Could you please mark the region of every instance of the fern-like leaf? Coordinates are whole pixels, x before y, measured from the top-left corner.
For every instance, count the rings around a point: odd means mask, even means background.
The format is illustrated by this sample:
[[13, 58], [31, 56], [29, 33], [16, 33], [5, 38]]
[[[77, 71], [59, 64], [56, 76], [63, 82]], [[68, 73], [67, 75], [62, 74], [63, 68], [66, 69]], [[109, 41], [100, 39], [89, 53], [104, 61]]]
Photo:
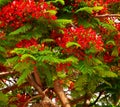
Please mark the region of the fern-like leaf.
[[78, 43], [74, 42], [68, 42], [66, 45], [67, 48], [73, 46], [81, 47]]
[[93, 7], [83, 7], [77, 10], [75, 13], [77, 13], [81, 11], [85, 11], [90, 14], [94, 11], [98, 12], [99, 11], [103, 9], [103, 7], [101, 6], [97, 6]]
[[16, 35], [24, 33], [28, 31], [32, 28], [32, 25], [31, 24], [27, 24], [23, 26], [14, 31], [9, 34], [10, 35]]
[[31, 72], [32, 71], [27, 69], [25, 70], [24, 70], [22, 74], [18, 80], [17, 83], [19, 87], [22, 83], [24, 83], [28, 76]]
[[0, 0], [0, 7], [1, 7], [7, 4], [12, 1], [14, 0]]

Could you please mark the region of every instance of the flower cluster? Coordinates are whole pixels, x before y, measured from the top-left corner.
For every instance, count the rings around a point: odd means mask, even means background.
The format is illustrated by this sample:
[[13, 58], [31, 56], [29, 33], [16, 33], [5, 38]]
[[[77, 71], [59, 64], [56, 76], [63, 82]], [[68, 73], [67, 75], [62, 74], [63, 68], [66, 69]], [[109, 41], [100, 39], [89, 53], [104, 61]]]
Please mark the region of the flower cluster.
[[27, 40], [25, 39], [17, 43], [16, 46], [18, 48], [29, 48], [31, 46], [37, 46], [38, 44], [36, 39], [32, 38], [29, 40]]
[[120, 33], [118, 33], [118, 34], [114, 36], [114, 40], [118, 49], [118, 53], [120, 54]]
[[59, 64], [57, 64], [56, 69], [57, 72], [65, 71], [67, 74], [68, 70], [68, 67], [72, 65], [69, 63], [63, 63], [65, 64], [61, 63]]
[[114, 60], [114, 56], [111, 56], [109, 52], [106, 52], [103, 57], [104, 61], [104, 62], [109, 63], [113, 61]]
[[120, 0], [106, 0], [105, 3], [108, 4], [120, 2]]
[[120, 23], [116, 23], [118, 24], [115, 24], [115, 26], [119, 32], [120, 30]]
[[71, 27], [66, 29], [66, 28], [63, 29], [64, 33], [65, 34], [57, 34], [57, 32], [55, 31], [52, 32], [52, 36], [56, 41], [58, 45], [64, 48], [66, 48], [67, 43], [70, 42], [75, 42], [79, 44], [81, 48], [81, 49], [86, 50], [84, 49], [89, 49], [91, 45], [92, 46], [93, 46], [98, 50], [102, 50], [103, 48], [102, 49], [103, 44], [101, 36], [97, 34], [96, 33], [92, 28], [87, 28], [87, 29], [82, 26], [78, 27], [75, 28]]
[[5, 27], [9, 26], [14, 28], [18, 28], [22, 26], [23, 24], [24, 26], [24, 23], [28, 22], [32, 19], [37, 19], [41, 17], [43, 17], [49, 19], [55, 20], [56, 18], [56, 16], [52, 14], [49, 14], [51, 13], [47, 11], [52, 10], [56, 10], [56, 8], [51, 4], [48, 5], [47, 3], [42, 0], [43, 1], [36, 2], [33, 0], [13, 0], [15, 1], [11, 2], [7, 5], [3, 7], [2, 8], [0, 12], [0, 27]]

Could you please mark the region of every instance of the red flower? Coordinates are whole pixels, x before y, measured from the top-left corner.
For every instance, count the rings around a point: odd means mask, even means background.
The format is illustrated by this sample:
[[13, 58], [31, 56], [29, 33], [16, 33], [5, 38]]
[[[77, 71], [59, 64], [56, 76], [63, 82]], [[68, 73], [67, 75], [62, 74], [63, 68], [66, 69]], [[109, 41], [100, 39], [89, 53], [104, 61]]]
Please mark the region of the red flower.
[[44, 0], [40, 0], [37, 4], [34, 0], [15, 0], [11, 2], [7, 5], [3, 7], [2, 8], [0, 12], [0, 20], [1, 22], [0, 27], [3, 27], [10, 26], [16, 29], [17, 28], [18, 28], [24, 25], [24, 23], [29, 22], [30, 19], [32, 18], [37, 19], [41, 17], [43, 17], [47, 19], [55, 20], [56, 18], [56, 16], [51, 14], [46, 11], [49, 10], [56, 10], [56, 8], [51, 4], [48, 5], [45, 1], [44, 3]]
[[103, 57], [104, 58], [104, 62], [109, 63], [113, 61], [114, 60], [114, 56], [112, 56], [107, 52], [106, 52]]
[[38, 44], [37, 45], [37, 40], [33, 38], [29, 39], [31, 40], [27, 40], [25, 39], [17, 43], [16, 46], [18, 48], [24, 48], [22, 47], [26, 48], [29, 48], [31, 46], [37, 46]]
[[80, 48], [84, 50], [90, 48], [91, 45], [94, 45], [97, 50], [101, 50], [103, 49], [103, 45], [102, 38], [100, 35], [96, 34], [96, 33], [92, 28], [88, 28], [86, 29], [82, 26], [75, 28], [71, 27], [69, 28], [65, 28], [63, 29], [64, 33], [62, 34], [58, 33], [55, 31], [52, 32], [52, 38], [54, 38], [58, 44], [60, 46], [64, 48], [66, 48], [66, 44], [69, 42], [76, 42], [82, 47]]

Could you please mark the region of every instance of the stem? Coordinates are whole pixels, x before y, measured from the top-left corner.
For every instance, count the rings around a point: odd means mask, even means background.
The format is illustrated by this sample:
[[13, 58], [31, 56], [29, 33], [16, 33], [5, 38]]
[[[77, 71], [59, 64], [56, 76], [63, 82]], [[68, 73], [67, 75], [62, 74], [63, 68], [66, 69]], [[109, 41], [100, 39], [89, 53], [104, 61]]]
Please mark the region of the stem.
[[28, 76], [30, 77], [28, 78], [31, 85], [36, 89], [37, 89], [38, 92], [42, 99], [40, 106], [41, 104], [42, 106], [43, 107], [59, 107], [53, 103], [45, 94], [43, 90], [41, 88], [34, 80], [32, 76]]
[[85, 96], [82, 96], [78, 98], [73, 100], [69, 103], [71, 103], [71, 105], [77, 104], [79, 102], [84, 100], [85, 98]]
[[90, 98], [91, 98], [89, 94], [86, 93], [85, 97], [85, 101], [84, 102], [83, 107], [89, 107], [90, 105]]
[[101, 91], [95, 101], [91, 104], [89, 105], [91, 106], [95, 105], [103, 93], [103, 91]]
[[23, 107], [26, 107], [29, 102], [34, 99], [37, 98], [42, 97], [39, 95], [35, 95], [37, 96], [34, 96], [29, 99], [25, 102]]
[[17, 72], [12, 72], [14, 71], [10, 72], [0, 72], [0, 77], [12, 75], [17, 74]]
[[37, 89], [37, 90], [42, 97], [43, 97], [44, 99], [45, 95], [42, 90], [40, 86], [38, 86], [36, 82], [34, 80], [32, 76], [29, 76], [28, 79], [30, 84], [36, 89]]
[[39, 74], [35, 69], [34, 71], [34, 75], [36, 83], [41, 87], [42, 87], [42, 84], [40, 79]]
[[4, 94], [5, 94], [10, 91], [13, 90], [22, 88], [26, 86], [30, 86], [29, 85], [27, 82], [19, 86], [15, 84], [16, 85], [10, 86], [1, 90]]
[[68, 99], [63, 90], [63, 88], [59, 82], [59, 80], [55, 80], [54, 83], [54, 88], [55, 92], [58, 96], [59, 97], [61, 102], [63, 106], [64, 107], [71, 107], [71, 106]]

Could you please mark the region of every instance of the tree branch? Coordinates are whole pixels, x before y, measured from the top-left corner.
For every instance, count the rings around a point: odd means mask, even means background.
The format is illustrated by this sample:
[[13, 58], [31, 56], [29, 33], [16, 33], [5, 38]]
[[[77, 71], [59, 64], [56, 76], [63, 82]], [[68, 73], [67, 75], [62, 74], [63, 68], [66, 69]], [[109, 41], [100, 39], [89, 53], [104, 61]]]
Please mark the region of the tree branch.
[[71, 105], [77, 104], [79, 102], [84, 100], [85, 98], [85, 96], [82, 96], [78, 98], [73, 100], [69, 103], [71, 103]]
[[1, 90], [4, 94], [5, 94], [10, 91], [13, 90], [22, 88], [29, 85], [28, 82], [25, 83], [19, 86], [15, 84], [16, 85], [10, 86]]
[[25, 102], [23, 107], [26, 107], [29, 102], [34, 99], [37, 98], [42, 97], [39, 95], [35, 95], [37, 96], [34, 96], [30, 98]]
[[103, 91], [99, 92], [99, 94], [95, 101], [89, 105], [91, 106], [95, 105], [103, 93]]
[[29, 76], [28, 79], [29, 79], [29, 83], [36, 89], [37, 89], [38, 92], [42, 99], [41, 103], [43, 106], [44, 107], [49, 107], [50, 104], [50, 107], [59, 107], [53, 103], [45, 94], [43, 90], [41, 88], [34, 80], [32, 76]]
[[85, 97], [83, 107], [89, 107], [90, 103], [91, 95], [90, 96], [87, 92], [85, 95]]
[[68, 99], [63, 90], [63, 88], [59, 82], [59, 80], [55, 80], [54, 83], [54, 90], [56, 94], [57, 94], [60, 99], [61, 103], [62, 103], [63, 107], [71, 107], [71, 106]]
[[38, 85], [42, 88], [42, 84], [40, 79], [39, 74], [35, 69], [33, 73], [34, 73], [35, 80]]
[[34, 80], [32, 76], [29, 76], [28, 79], [29, 83], [36, 89], [37, 89], [37, 90], [42, 97], [43, 97], [44, 99], [45, 95], [42, 90], [40, 86], [38, 86], [36, 82]]
[[0, 77], [7, 76], [15, 74], [17, 74], [17, 72], [12, 71], [10, 72], [0, 72]]
[[105, 14], [103, 15], [97, 15], [94, 17], [98, 18], [109, 17], [120, 17], [120, 14]]

